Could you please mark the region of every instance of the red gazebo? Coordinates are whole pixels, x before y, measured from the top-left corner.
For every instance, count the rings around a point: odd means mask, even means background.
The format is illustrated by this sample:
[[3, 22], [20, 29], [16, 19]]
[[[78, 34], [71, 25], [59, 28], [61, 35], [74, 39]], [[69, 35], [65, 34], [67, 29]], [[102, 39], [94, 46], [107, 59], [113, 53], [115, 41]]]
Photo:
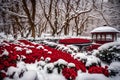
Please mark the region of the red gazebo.
[[106, 26], [102, 26], [104, 27], [99, 27], [94, 29], [91, 31], [92, 37], [93, 42], [103, 44], [108, 42], [112, 42], [116, 40], [117, 40], [117, 33], [118, 33], [120, 32], [116, 29], [112, 27]]

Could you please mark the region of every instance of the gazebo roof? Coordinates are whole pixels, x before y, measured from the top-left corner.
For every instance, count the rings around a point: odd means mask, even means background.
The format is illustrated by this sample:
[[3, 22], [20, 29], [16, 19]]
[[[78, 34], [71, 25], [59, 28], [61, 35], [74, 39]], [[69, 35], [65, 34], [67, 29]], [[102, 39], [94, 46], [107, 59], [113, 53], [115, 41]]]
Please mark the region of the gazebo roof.
[[106, 26], [101, 26], [103, 27], [99, 27], [92, 30], [91, 33], [104, 33], [102, 32], [107, 33], [111, 32], [114, 33], [118, 33], [120, 32], [116, 29], [112, 27]]

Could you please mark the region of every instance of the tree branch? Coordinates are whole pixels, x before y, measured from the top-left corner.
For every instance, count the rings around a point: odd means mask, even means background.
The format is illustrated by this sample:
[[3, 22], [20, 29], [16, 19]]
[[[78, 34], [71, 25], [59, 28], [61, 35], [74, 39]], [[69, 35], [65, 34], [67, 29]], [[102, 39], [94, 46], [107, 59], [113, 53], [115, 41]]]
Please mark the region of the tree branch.
[[21, 15], [12, 11], [7, 10], [3, 8], [0, 8], [0, 10], [1, 10], [11, 15], [17, 16], [23, 18], [27, 18], [27, 16], [23, 15]]

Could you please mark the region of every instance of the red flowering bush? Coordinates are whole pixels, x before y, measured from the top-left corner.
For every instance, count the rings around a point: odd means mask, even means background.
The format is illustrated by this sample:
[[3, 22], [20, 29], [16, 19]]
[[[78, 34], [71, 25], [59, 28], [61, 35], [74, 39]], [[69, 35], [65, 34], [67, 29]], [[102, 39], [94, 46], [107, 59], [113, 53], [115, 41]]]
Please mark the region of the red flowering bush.
[[101, 46], [101, 44], [96, 44], [98, 43], [91, 45], [88, 47], [87, 48], [88, 51], [91, 51], [95, 49], [99, 49], [97, 48]]
[[0, 72], [0, 79], [4, 79], [6, 76], [6, 74], [2, 72]]
[[[0, 71], [3, 70], [7, 71], [7, 68], [11, 66], [16, 66], [17, 62], [18, 61], [22, 60], [23, 61], [26, 63], [33, 63], [37, 60], [38, 61], [40, 61], [41, 57], [45, 58], [43, 59], [50, 58], [50, 61], [48, 62], [54, 62], [58, 60], [58, 59], [62, 59], [69, 63], [73, 63], [75, 64], [75, 68], [65, 68], [62, 70], [62, 74], [64, 75], [66, 79], [71, 80], [75, 80], [75, 79], [77, 75], [77, 71], [80, 70], [83, 72], [86, 72], [86, 68], [84, 63], [81, 61], [75, 60], [71, 55], [61, 51], [59, 51], [55, 49], [48, 46], [43, 45], [39, 44], [35, 44], [29, 41], [25, 40], [20, 40], [16, 43], [12, 43], [4, 41], [2, 45], [0, 47], [0, 55], [1, 55], [3, 56], [0, 56]], [[95, 66], [91, 67], [90, 67], [88, 71], [90, 73], [100, 73], [105, 75], [108, 76], [109, 74], [106, 68], [99, 67]], [[5, 53], [5, 49], [8, 52], [7, 55], [3, 55], [4, 51]], [[42, 46], [42, 48], [37, 48], [38, 46]], [[0, 77], [2, 76], [4, 79], [4, 75], [1, 75], [0, 75]], [[79, 42], [79, 41], [80, 40], [76, 41]], [[49, 52], [50, 50], [50, 54]]]
[[62, 71], [62, 73], [65, 77], [67, 80], [75, 80], [77, 75], [77, 70], [76, 72], [74, 68], [64, 68]]
[[109, 72], [108, 72], [107, 68], [100, 67], [96, 66], [93, 66], [89, 68], [88, 71], [89, 73], [93, 73], [104, 74], [105, 76], [109, 76]]

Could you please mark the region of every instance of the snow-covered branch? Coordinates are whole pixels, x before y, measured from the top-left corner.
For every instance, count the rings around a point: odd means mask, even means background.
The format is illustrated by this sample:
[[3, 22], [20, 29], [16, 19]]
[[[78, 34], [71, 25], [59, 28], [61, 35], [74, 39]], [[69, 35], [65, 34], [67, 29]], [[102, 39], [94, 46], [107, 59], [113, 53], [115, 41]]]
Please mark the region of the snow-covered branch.
[[5, 10], [4, 8], [1, 8], [1, 10], [11, 15], [13, 15], [24, 18], [27, 18], [27, 16], [18, 14], [18, 13], [13, 12], [9, 10]]
[[78, 14], [76, 14], [76, 15], [71, 17], [70, 20], [74, 19], [74, 18], [79, 16], [80, 15], [84, 13], [87, 13], [91, 11], [93, 9], [91, 8], [88, 10], [78, 12]]

